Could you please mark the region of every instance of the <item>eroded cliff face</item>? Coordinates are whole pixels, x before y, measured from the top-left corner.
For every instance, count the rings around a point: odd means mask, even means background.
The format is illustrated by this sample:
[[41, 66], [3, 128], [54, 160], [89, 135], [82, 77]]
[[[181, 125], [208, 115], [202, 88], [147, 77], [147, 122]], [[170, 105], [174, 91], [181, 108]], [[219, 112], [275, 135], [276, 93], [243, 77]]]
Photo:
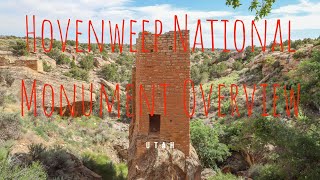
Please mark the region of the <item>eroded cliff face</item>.
[[158, 149], [152, 146], [151, 148], [145, 151], [146, 152], [139, 157], [134, 155], [136, 152], [136, 147], [132, 145], [129, 149], [129, 158], [128, 162], [129, 180], [169, 180], [201, 180], [201, 163], [196, 152], [194, 148], [190, 144], [190, 153], [188, 157], [184, 153], [177, 149], [169, 149], [169, 142], [166, 149], [162, 149], [159, 145]]

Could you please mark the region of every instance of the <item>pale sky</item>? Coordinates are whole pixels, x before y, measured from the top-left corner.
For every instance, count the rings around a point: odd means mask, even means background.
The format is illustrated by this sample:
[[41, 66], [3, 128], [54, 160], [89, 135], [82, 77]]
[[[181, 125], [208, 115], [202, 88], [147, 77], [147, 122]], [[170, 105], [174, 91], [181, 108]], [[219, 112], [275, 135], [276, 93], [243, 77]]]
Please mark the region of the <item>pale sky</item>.
[[[101, 33], [101, 20], [105, 20], [105, 43], [110, 43], [109, 34], [109, 19], [113, 24], [120, 23], [124, 18], [125, 22], [125, 35], [124, 42], [129, 44], [129, 28], [130, 18], [138, 21], [133, 27], [134, 31], [141, 32], [141, 23], [144, 18], [150, 21], [146, 26], [146, 30], [154, 32], [154, 20], [159, 18], [163, 23], [163, 31], [173, 30], [174, 20], [174, 15], [178, 15], [180, 21], [184, 24], [184, 14], [188, 14], [188, 28], [190, 31], [190, 43], [192, 43], [195, 35], [196, 23], [199, 18], [202, 23], [202, 28], [205, 47], [211, 47], [210, 23], [206, 22], [207, 19], [215, 19], [219, 20], [226, 19], [230, 21], [227, 26], [227, 44], [233, 49], [233, 35], [234, 21], [237, 19], [243, 20], [246, 28], [246, 46], [250, 44], [251, 22], [254, 18], [254, 14], [248, 11], [248, 3], [244, 3], [242, 7], [235, 10], [225, 5], [225, 0], [210, 0], [186, 1], [168, 0], [164, 1], [156, 0], [98, 0], [94, 1], [86, 0], [12, 0], [8, 1], [0, 0], [0, 35], [8, 35], [25, 36], [26, 32], [25, 16], [28, 15], [30, 20], [32, 15], [36, 15], [36, 32], [37, 36], [41, 36], [41, 27], [43, 19], [47, 19], [52, 22], [54, 30], [54, 37], [59, 40], [60, 36], [57, 21], [59, 18], [64, 33], [66, 28], [67, 20], [71, 19], [68, 39], [75, 40], [75, 24], [76, 20], [84, 20], [80, 27], [83, 33], [79, 39], [83, 42], [87, 42], [88, 20], [93, 20], [95, 29], [99, 38]], [[267, 44], [273, 40], [277, 19], [281, 19], [283, 40], [288, 39], [288, 21], [291, 20], [291, 39], [315, 38], [320, 36], [320, 2], [315, 0], [278, 0], [274, 5], [272, 12], [266, 19], [268, 21], [267, 32]], [[215, 44], [217, 48], [223, 47], [223, 33], [224, 27], [222, 22], [215, 23]], [[241, 46], [242, 40], [242, 27], [239, 25], [239, 32], [237, 36], [237, 40]], [[46, 28], [46, 37], [48, 37], [49, 28]], [[258, 25], [261, 32], [264, 26]], [[260, 21], [256, 24], [262, 24], [264, 21]], [[94, 36], [91, 37], [94, 41]]]

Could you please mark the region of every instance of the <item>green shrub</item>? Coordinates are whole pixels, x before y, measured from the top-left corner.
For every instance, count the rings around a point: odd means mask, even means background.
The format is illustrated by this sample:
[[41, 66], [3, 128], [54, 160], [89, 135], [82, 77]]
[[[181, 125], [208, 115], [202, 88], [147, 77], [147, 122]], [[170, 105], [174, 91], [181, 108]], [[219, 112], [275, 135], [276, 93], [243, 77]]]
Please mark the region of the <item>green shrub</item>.
[[281, 46], [279, 45], [275, 45], [274, 47], [274, 51], [281, 51]]
[[94, 57], [92, 55], [88, 55], [84, 57], [83, 57], [79, 63], [81, 68], [82, 68], [88, 71], [94, 68]]
[[19, 56], [25, 56], [29, 54], [29, 52], [27, 50], [26, 42], [19, 40], [15, 43], [15, 44], [11, 46], [13, 54]]
[[14, 94], [9, 94], [7, 95], [5, 91], [0, 91], [0, 106], [4, 106], [4, 107], [8, 105], [9, 104], [15, 104], [17, 102], [16, 97]]
[[6, 160], [8, 155], [9, 155], [9, 153], [8, 149], [4, 147], [0, 147], [0, 162], [3, 161], [5, 161]]
[[245, 55], [246, 55], [245, 59], [248, 61], [252, 60], [256, 55], [260, 54], [261, 50], [262, 49], [255, 46], [254, 47], [254, 52], [252, 52], [252, 46], [249, 46], [245, 48]]
[[230, 53], [228, 52], [223, 52], [223, 51], [219, 54], [218, 61], [218, 62], [228, 60], [230, 56]]
[[116, 61], [119, 65], [124, 66], [128, 69], [131, 69], [134, 62], [134, 58], [135, 60], [134, 56], [130, 55], [131, 54], [121, 53], [118, 57], [117, 61]]
[[[282, 179], [298, 179], [302, 178], [315, 176], [320, 177], [320, 171], [314, 169], [313, 167], [319, 167], [320, 165], [318, 159], [320, 159], [320, 143], [318, 130], [312, 130], [306, 133], [303, 129], [301, 130], [297, 127], [293, 127], [276, 119], [271, 119], [260, 118], [262, 119], [251, 120], [253, 125], [250, 129], [254, 130], [254, 136], [261, 139], [260, 144], [270, 144], [282, 150], [277, 152], [276, 165], [266, 166], [264, 171], [264, 176], [269, 178], [272, 176], [277, 177], [281, 176], [286, 177]], [[275, 171], [276, 168], [279, 171]]]
[[308, 54], [306, 50], [300, 50], [296, 51], [293, 55], [294, 60], [295, 59], [302, 60], [302, 59], [307, 57]]
[[272, 56], [267, 56], [266, 58], [265, 56], [264, 62], [269, 65], [271, 65], [277, 60]]
[[201, 75], [200, 70], [197, 65], [193, 65], [195, 66], [191, 66], [191, 77], [193, 81], [196, 85], [200, 84], [201, 80]]
[[61, 50], [57, 49], [59, 48], [54, 48], [49, 52], [47, 54], [48, 56], [53, 59], [57, 61], [55, 62], [60, 65], [61, 64], [69, 64], [70, 62], [70, 60], [68, 56], [64, 54], [61, 53]]
[[63, 75], [65, 75], [72, 78], [79, 80], [88, 81], [89, 77], [89, 75], [88, 71], [87, 71], [83, 69], [81, 69], [77, 67], [76, 67], [74, 68], [73, 68], [68, 72]]
[[284, 174], [281, 171], [281, 167], [279, 167], [276, 165], [267, 164], [263, 166], [258, 170], [258, 176], [255, 178], [258, 180], [282, 180], [286, 179]]
[[29, 154], [32, 158], [31, 161], [40, 161], [43, 166], [50, 179], [55, 178], [70, 179], [74, 179], [75, 174], [74, 169], [78, 167], [80, 163], [80, 161], [73, 155], [69, 153], [64, 149], [60, 146], [54, 146], [48, 149], [43, 146], [44, 145], [38, 144], [33, 144], [29, 146]]
[[314, 53], [313, 51], [311, 58], [307, 59], [300, 63], [297, 70], [292, 75], [294, 80], [296, 84], [300, 82], [301, 88], [300, 92], [304, 93], [300, 93], [301, 97], [301, 103], [305, 106], [310, 108], [315, 111], [319, 110], [320, 108], [320, 70], [319, 72], [320, 66], [320, 51], [315, 51]]
[[118, 69], [118, 65], [114, 63], [110, 64], [103, 66], [100, 72], [100, 73], [106, 80], [115, 82], [120, 80], [119, 78]]
[[63, 64], [69, 64], [71, 61], [68, 56], [64, 54], [60, 54], [56, 60], [57, 64], [60, 64], [58, 65]]
[[39, 162], [26, 162], [26, 165], [22, 166], [20, 163], [14, 164], [15, 162], [8, 158], [9, 152], [13, 144], [13, 141], [7, 141], [3, 143], [2, 142], [0, 149], [0, 175], [1, 179], [20, 179], [24, 180], [31, 179], [46, 179], [47, 175], [42, 166]]
[[215, 176], [209, 178], [209, 180], [237, 180], [241, 178], [238, 178], [234, 175], [229, 173], [225, 174], [219, 171]]
[[5, 103], [5, 91], [0, 91], [0, 106], [3, 106]]
[[74, 46], [76, 45], [76, 42], [73, 40], [67, 40], [67, 45]]
[[0, 113], [0, 141], [5, 141], [11, 139], [17, 139], [20, 137], [21, 131], [21, 120], [19, 116], [14, 114], [10, 114]]
[[51, 49], [51, 51], [47, 53], [46, 52], [47, 56], [48, 56], [53, 59], [56, 60], [57, 60], [60, 55], [60, 50], [56, 48], [52, 48], [54, 49]]
[[70, 63], [70, 67], [72, 68], [76, 68], [77, 67], [75, 61], [76, 60], [72, 60]]
[[108, 156], [102, 154], [98, 154], [87, 152], [83, 154], [83, 164], [90, 169], [102, 176], [103, 179], [123, 180], [125, 180], [127, 177], [128, 170], [125, 164], [114, 165]]
[[15, 142], [14, 140], [9, 140], [5, 141], [0, 141], [0, 162], [5, 161], [9, 160], [7, 159], [9, 155], [9, 153], [11, 149]]
[[240, 61], [235, 61], [233, 64], [233, 69], [238, 71], [242, 69], [243, 69], [244, 66], [242, 62]]
[[218, 78], [222, 76], [223, 74], [227, 69], [228, 68], [226, 64], [225, 63], [222, 63], [218, 64], [213, 64], [210, 68], [209, 73], [210, 71], [210, 77], [211, 79], [215, 78], [219, 77]]
[[217, 162], [222, 162], [226, 157], [230, 155], [229, 149], [228, 149], [227, 145], [224, 144], [219, 141], [219, 136], [221, 132], [221, 131], [218, 126], [214, 126], [214, 128], [212, 128], [206, 125], [200, 120], [196, 120], [191, 122], [190, 126], [191, 140], [192, 144], [195, 148], [204, 167], [216, 168], [217, 166]]
[[303, 44], [302, 40], [298, 39], [300, 40], [296, 40], [291, 43], [291, 48], [296, 49], [300, 48], [301, 44], [302, 46]]
[[5, 70], [6, 71], [1, 71], [0, 76], [2, 77], [1, 80], [3, 78], [6, 84], [10, 87], [13, 83], [15, 80], [15, 79], [11, 74], [9, 71]]
[[62, 45], [60, 41], [54, 40], [52, 44], [52, 48], [55, 48], [61, 50], [62, 49]]
[[320, 39], [319, 39], [315, 40], [316, 41], [312, 44], [315, 46], [316, 46], [320, 45]]
[[50, 72], [52, 69], [53, 68], [49, 65], [48, 64], [46, 61], [43, 61], [43, 70], [46, 72]]
[[24, 167], [12, 166], [6, 161], [1, 161], [0, 164], [0, 175], [1, 179], [18, 179], [25, 180], [34, 179], [41, 180], [45, 180], [47, 179], [47, 175], [40, 163], [36, 162], [32, 163], [30, 166]]

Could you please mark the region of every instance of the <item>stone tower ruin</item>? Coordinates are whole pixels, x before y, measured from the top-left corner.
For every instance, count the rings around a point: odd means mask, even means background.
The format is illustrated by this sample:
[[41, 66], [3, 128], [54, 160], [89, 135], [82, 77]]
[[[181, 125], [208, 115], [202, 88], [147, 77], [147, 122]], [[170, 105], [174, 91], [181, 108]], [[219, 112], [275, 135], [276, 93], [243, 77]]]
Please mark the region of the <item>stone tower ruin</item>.
[[[174, 30], [161, 35], [157, 39], [157, 51], [154, 48], [155, 35], [150, 33], [144, 35], [144, 42], [142, 42], [142, 33], [139, 34], [136, 43], [136, 49], [137, 49], [135, 66], [132, 72], [132, 83], [134, 86], [132, 94], [133, 100], [133, 117], [131, 121], [129, 133], [129, 149], [128, 153], [129, 179], [133, 179], [132, 174], [140, 168], [139, 160], [145, 157], [148, 152], [155, 150], [154, 142], [174, 142], [174, 148], [182, 152], [186, 157], [189, 156], [190, 146], [190, 136], [189, 119], [184, 110], [185, 106], [189, 111], [189, 88], [186, 88], [184, 95], [184, 81], [190, 79], [190, 60], [189, 31], [181, 31], [182, 35], [182, 40], [177, 30], [176, 35], [176, 52], [174, 49]], [[152, 90], [154, 87], [154, 114], [152, 117], [149, 110], [152, 106]], [[144, 49], [149, 52], [141, 52], [142, 43], [144, 43]], [[186, 41], [186, 52], [184, 49], [183, 42], [184, 38]], [[146, 142], [150, 142], [150, 149], [146, 148]], [[166, 94], [164, 94], [164, 84], [167, 84], [166, 89]], [[149, 108], [148, 107], [145, 98], [146, 96], [148, 100]], [[158, 144], [159, 152], [162, 144]], [[164, 105], [164, 99], [166, 99], [166, 108]], [[144, 90], [141, 92], [141, 84]]]

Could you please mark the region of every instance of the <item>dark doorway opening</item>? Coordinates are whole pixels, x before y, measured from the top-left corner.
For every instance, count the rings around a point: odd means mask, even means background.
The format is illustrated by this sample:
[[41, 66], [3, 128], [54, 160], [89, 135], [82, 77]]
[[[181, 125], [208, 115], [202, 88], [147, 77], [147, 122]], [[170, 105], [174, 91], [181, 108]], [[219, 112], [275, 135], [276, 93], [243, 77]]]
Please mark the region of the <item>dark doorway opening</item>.
[[149, 113], [149, 133], [153, 133], [156, 134], [160, 133], [160, 115], [156, 114], [155, 113], [152, 117]]

